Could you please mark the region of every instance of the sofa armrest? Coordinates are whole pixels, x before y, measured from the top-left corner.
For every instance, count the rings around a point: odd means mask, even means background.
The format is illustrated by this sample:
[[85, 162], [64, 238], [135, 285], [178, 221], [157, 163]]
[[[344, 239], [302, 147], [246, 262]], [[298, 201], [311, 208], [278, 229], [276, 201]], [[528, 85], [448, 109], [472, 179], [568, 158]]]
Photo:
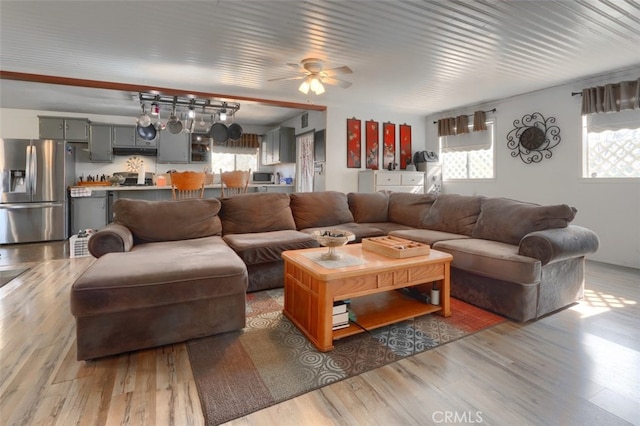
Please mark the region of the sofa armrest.
[[133, 234], [128, 228], [120, 224], [110, 223], [91, 236], [88, 242], [88, 250], [94, 257], [98, 258], [110, 252], [125, 252], [130, 251], [134, 244], [133, 241]]
[[558, 228], [532, 232], [524, 236], [519, 244], [519, 254], [521, 255], [539, 259], [543, 265], [571, 258], [579, 257], [594, 253], [598, 248], [600, 242], [596, 233], [586, 228], [574, 225], [570, 225], [564, 228]]

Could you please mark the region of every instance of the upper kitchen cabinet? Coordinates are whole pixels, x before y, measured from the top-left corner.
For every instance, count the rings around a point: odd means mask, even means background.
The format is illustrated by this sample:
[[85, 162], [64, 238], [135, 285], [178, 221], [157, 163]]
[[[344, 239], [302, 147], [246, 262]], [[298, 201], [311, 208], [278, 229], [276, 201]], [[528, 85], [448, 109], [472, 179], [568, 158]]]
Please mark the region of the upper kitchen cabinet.
[[136, 137], [135, 126], [127, 125], [113, 125], [113, 147], [128, 147], [135, 146]]
[[211, 149], [212, 140], [207, 134], [203, 134], [193, 133], [191, 136], [190, 152], [191, 154], [190, 163], [210, 163]]
[[75, 118], [55, 117], [39, 116], [39, 139], [52, 139], [65, 140], [71, 142], [88, 142], [89, 136], [89, 120], [85, 118]]
[[114, 125], [113, 128], [114, 135], [113, 140], [113, 144], [114, 148], [122, 148], [139, 147], [156, 148], [159, 137], [156, 135], [155, 139], [149, 140], [144, 139], [136, 132], [136, 126], [130, 125]]
[[267, 165], [283, 163], [296, 163], [295, 136], [295, 129], [290, 127], [279, 127], [268, 132], [264, 137], [262, 143], [262, 160], [263, 164]]
[[113, 162], [112, 139], [112, 125], [108, 124], [104, 124], [92, 123], [90, 127], [89, 144], [89, 156], [91, 162]]
[[189, 134], [181, 132], [177, 134], [173, 134], [165, 130], [161, 130], [158, 142], [157, 161], [159, 163], [189, 163]]

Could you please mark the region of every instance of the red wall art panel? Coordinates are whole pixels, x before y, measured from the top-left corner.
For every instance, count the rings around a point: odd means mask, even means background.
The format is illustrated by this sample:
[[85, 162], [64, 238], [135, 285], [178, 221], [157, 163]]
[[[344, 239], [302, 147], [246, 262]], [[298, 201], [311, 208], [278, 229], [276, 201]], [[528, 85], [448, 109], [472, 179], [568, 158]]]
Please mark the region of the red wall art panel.
[[411, 125], [404, 124], [399, 126], [400, 150], [400, 168], [403, 170], [407, 168], [407, 164], [411, 163], [412, 159], [412, 148]]
[[379, 126], [378, 122], [370, 120], [365, 122], [366, 129], [365, 130], [366, 145], [365, 154], [366, 168], [376, 170], [380, 167], [378, 166], [379, 158]]
[[357, 119], [353, 118], [351, 119], [347, 119], [347, 168], [361, 168], [361, 121]]
[[383, 123], [383, 167], [388, 169], [391, 163], [391, 168], [395, 168], [395, 124], [391, 123]]

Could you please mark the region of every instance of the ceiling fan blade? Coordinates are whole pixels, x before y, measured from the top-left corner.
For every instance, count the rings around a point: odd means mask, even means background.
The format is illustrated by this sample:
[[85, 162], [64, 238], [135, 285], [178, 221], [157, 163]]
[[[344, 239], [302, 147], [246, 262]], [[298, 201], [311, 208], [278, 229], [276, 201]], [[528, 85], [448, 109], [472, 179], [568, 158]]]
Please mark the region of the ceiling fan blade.
[[331, 85], [340, 86], [338, 87], [346, 88], [350, 87], [353, 83], [330, 77], [324, 77], [320, 80], [324, 83]]
[[322, 72], [325, 76], [330, 77], [340, 74], [351, 74], [353, 71], [347, 66], [340, 66], [342, 67], [338, 67], [324, 70]]
[[294, 80], [298, 80], [303, 79], [307, 77], [306, 75], [300, 75], [302, 76], [289, 77], [285, 77], [270, 79], [268, 80], [269, 82], [278, 81]]
[[294, 69], [295, 71], [300, 72], [306, 72], [306, 70], [304, 67], [297, 63], [286, 63], [286, 65]]

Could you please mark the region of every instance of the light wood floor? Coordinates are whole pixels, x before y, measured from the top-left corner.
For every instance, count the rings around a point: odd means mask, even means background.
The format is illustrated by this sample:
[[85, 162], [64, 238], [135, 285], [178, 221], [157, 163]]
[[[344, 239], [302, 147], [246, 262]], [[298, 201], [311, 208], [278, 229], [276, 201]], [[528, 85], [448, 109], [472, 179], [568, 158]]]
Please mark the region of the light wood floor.
[[[534, 322], [523, 324], [509, 322], [458, 341], [304, 395], [231, 422], [235, 425], [415, 425], [442, 424], [531, 425], [597, 425], [640, 424], [640, 271], [588, 261], [586, 299], [575, 306]], [[0, 266], [15, 264], [33, 266], [30, 270], [0, 289], [0, 425], [51, 425], [201, 425], [203, 418], [184, 343], [90, 362], [76, 362], [74, 321], [69, 311], [69, 289], [73, 281], [93, 260], [89, 258], [66, 259], [65, 247], [57, 246], [45, 251], [41, 246], [34, 246], [46, 260], [38, 261], [31, 255], [17, 255], [10, 246], [1, 249]]]

